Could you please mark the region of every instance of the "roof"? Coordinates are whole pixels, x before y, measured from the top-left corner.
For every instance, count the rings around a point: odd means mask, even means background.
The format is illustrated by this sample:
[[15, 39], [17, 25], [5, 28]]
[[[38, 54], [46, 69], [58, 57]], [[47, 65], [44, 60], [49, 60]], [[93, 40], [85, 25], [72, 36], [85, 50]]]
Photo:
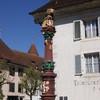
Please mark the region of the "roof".
[[3, 58], [11, 62], [12, 63], [27, 67], [33, 66], [34, 67], [39, 66], [37, 67], [42, 68], [42, 66], [43, 58], [40, 57], [36, 55], [28, 53], [26, 53], [18, 51], [12, 50], [0, 39], [0, 58]]
[[8, 48], [8, 47], [0, 38], [0, 58], [3, 58], [17, 64], [21, 64], [21, 62], [19, 61], [11, 50], [12, 49]]
[[34, 55], [39, 56], [39, 55], [34, 44], [35, 43], [33, 43], [30, 48], [28, 52], [29, 54], [33, 54]]
[[91, 1], [94, 1], [92, 0], [52, 0], [45, 5], [34, 11], [29, 13], [29, 14], [33, 14], [39, 12], [47, 10], [49, 8], [54, 8], [55, 9], [63, 7], [68, 6], [79, 4]]
[[39, 68], [43, 68], [42, 67], [43, 58], [35, 55], [29, 54], [22, 52], [13, 50], [13, 52], [22, 62], [23, 63], [25, 64], [23, 65], [30, 67], [31, 66], [35, 67], [38, 66]]

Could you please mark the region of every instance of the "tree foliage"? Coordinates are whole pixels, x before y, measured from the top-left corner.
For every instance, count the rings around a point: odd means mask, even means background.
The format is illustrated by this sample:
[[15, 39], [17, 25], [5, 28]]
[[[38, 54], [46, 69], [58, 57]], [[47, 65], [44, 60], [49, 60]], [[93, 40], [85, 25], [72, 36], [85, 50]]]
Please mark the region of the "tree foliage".
[[8, 74], [7, 73], [7, 61], [3, 59], [1, 60], [0, 61], [0, 86], [5, 85], [3, 84], [8, 84], [11, 80]]
[[3, 100], [4, 96], [3, 94], [2, 87], [4, 84], [8, 84], [11, 80], [8, 74], [7, 73], [7, 61], [3, 59], [0, 59], [0, 100]]
[[0, 100], [3, 100], [4, 97], [2, 89], [2, 86], [5, 82], [4, 83], [5, 79], [5, 71], [4, 71], [6, 67], [6, 61], [4, 60], [0, 60]]
[[0, 89], [0, 100], [3, 100], [4, 97], [2, 89]]
[[23, 77], [20, 78], [22, 83], [22, 87], [26, 90], [26, 94], [30, 96], [30, 100], [32, 100], [32, 96], [35, 95], [37, 88], [38, 90], [41, 84], [41, 71], [33, 68], [34, 67], [28, 67], [30, 68], [25, 68], [24, 71], [25, 75], [24, 73]]

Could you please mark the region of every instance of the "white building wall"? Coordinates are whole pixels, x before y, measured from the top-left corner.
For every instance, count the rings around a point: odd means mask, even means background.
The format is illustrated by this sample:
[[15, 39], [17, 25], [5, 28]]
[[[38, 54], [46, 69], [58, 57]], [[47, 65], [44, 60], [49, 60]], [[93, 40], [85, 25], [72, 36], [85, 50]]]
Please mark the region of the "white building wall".
[[[76, 41], [73, 40], [73, 21], [77, 20], [81, 20], [89, 18], [96, 17], [100, 16], [100, 9], [94, 9], [86, 11], [75, 13], [71, 15], [64, 15], [67, 16], [59, 19], [61, 20], [56, 20], [55, 24], [56, 26], [56, 31], [57, 31], [53, 39], [53, 56], [55, 63], [55, 73], [57, 73], [57, 75], [55, 83], [56, 93], [54, 93], [58, 96], [56, 96], [56, 100], [59, 100], [59, 97], [62, 96], [67, 96], [68, 98], [68, 100], [100, 100], [100, 75], [99, 73], [95, 74], [86, 74], [85, 70], [84, 57], [84, 53], [87, 53], [100, 52], [100, 37], [85, 39], [84, 36], [85, 32], [84, 31], [84, 26], [82, 22], [81, 24], [82, 36], [82, 40]], [[82, 62], [82, 76], [75, 76], [75, 55], [78, 55], [81, 54]]]
[[[32, 100], [41, 100], [41, 96], [42, 94], [40, 90], [37, 90], [35, 95], [33, 97], [32, 95]], [[30, 100], [30, 98], [27, 94], [26, 96], [26, 100]]]

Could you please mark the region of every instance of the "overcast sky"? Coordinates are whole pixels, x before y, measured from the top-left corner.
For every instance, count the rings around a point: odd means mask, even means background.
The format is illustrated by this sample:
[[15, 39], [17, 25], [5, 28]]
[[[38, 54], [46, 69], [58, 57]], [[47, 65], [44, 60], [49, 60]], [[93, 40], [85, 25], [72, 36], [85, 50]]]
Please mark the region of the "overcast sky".
[[6, 43], [8, 47], [14, 50], [16, 50], [24, 52], [28, 52], [29, 49], [32, 43], [33, 42], [34, 42], [40, 56], [44, 56], [44, 39], [41, 32], [41, 28], [40, 25], [34, 23], [34, 20], [32, 16], [28, 14], [30, 13], [28, 12], [31, 12], [37, 9], [47, 3], [50, 0], [0, 0], [0, 26], [1, 30], [2, 30], [0, 34], [1, 34], [0, 38]]

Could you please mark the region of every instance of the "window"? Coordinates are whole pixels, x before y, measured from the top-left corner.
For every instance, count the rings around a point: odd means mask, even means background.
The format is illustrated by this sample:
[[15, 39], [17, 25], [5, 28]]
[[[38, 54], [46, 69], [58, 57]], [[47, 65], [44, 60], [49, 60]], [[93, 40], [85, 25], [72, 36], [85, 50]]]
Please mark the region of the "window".
[[[73, 22], [74, 26], [74, 40], [79, 40], [83, 38], [81, 37], [89, 38], [96, 37], [100, 36], [100, 17], [96, 18], [95, 18], [91, 20], [86, 20], [88, 21], [84, 20], [86, 21], [78, 20], [77, 20]], [[83, 23], [84, 21], [84, 25]]]
[[23, 97], [20, 97], [20, 100], [23, 100]]
[[21, 84], [18, 84], [18, 92], [21, 93], [23, 92], [23, 89]]
[[85, 58], [86, 62], [85, 65], [86, 63], [86, 73], [99, 73], [100, 71], [100, 64], [99, 53], [94, 53], [92, 54], [85, 54]]
[[18, 69], [18, 76], [23, 76], [23, 69]]
[[10, 67], [9, 72], [10, 70], [10, 75], [14, 76], [15, 74], [15, 68], [14, 67]]
[[9, 86], [9, 92], [14, 92], [15, 90], [15, 83], [10, 83]]
[[65, 95], [64, 100], [68, 100], [67, 95], [66, 97]]
[[59, 96], [59, 100], [63, 100], [63, 99], [62, 95], [60, 98]]
[[59, 99], [60, 100], [68, 100], [67, 96], [63, 97], [64, 96], [60, 96]]
[[85, 37], [88, 38], [93, 37], [97, 37], [98, 35], [98, 26], [97, 19], [93, 20], [87, 21], [85, 23]]

